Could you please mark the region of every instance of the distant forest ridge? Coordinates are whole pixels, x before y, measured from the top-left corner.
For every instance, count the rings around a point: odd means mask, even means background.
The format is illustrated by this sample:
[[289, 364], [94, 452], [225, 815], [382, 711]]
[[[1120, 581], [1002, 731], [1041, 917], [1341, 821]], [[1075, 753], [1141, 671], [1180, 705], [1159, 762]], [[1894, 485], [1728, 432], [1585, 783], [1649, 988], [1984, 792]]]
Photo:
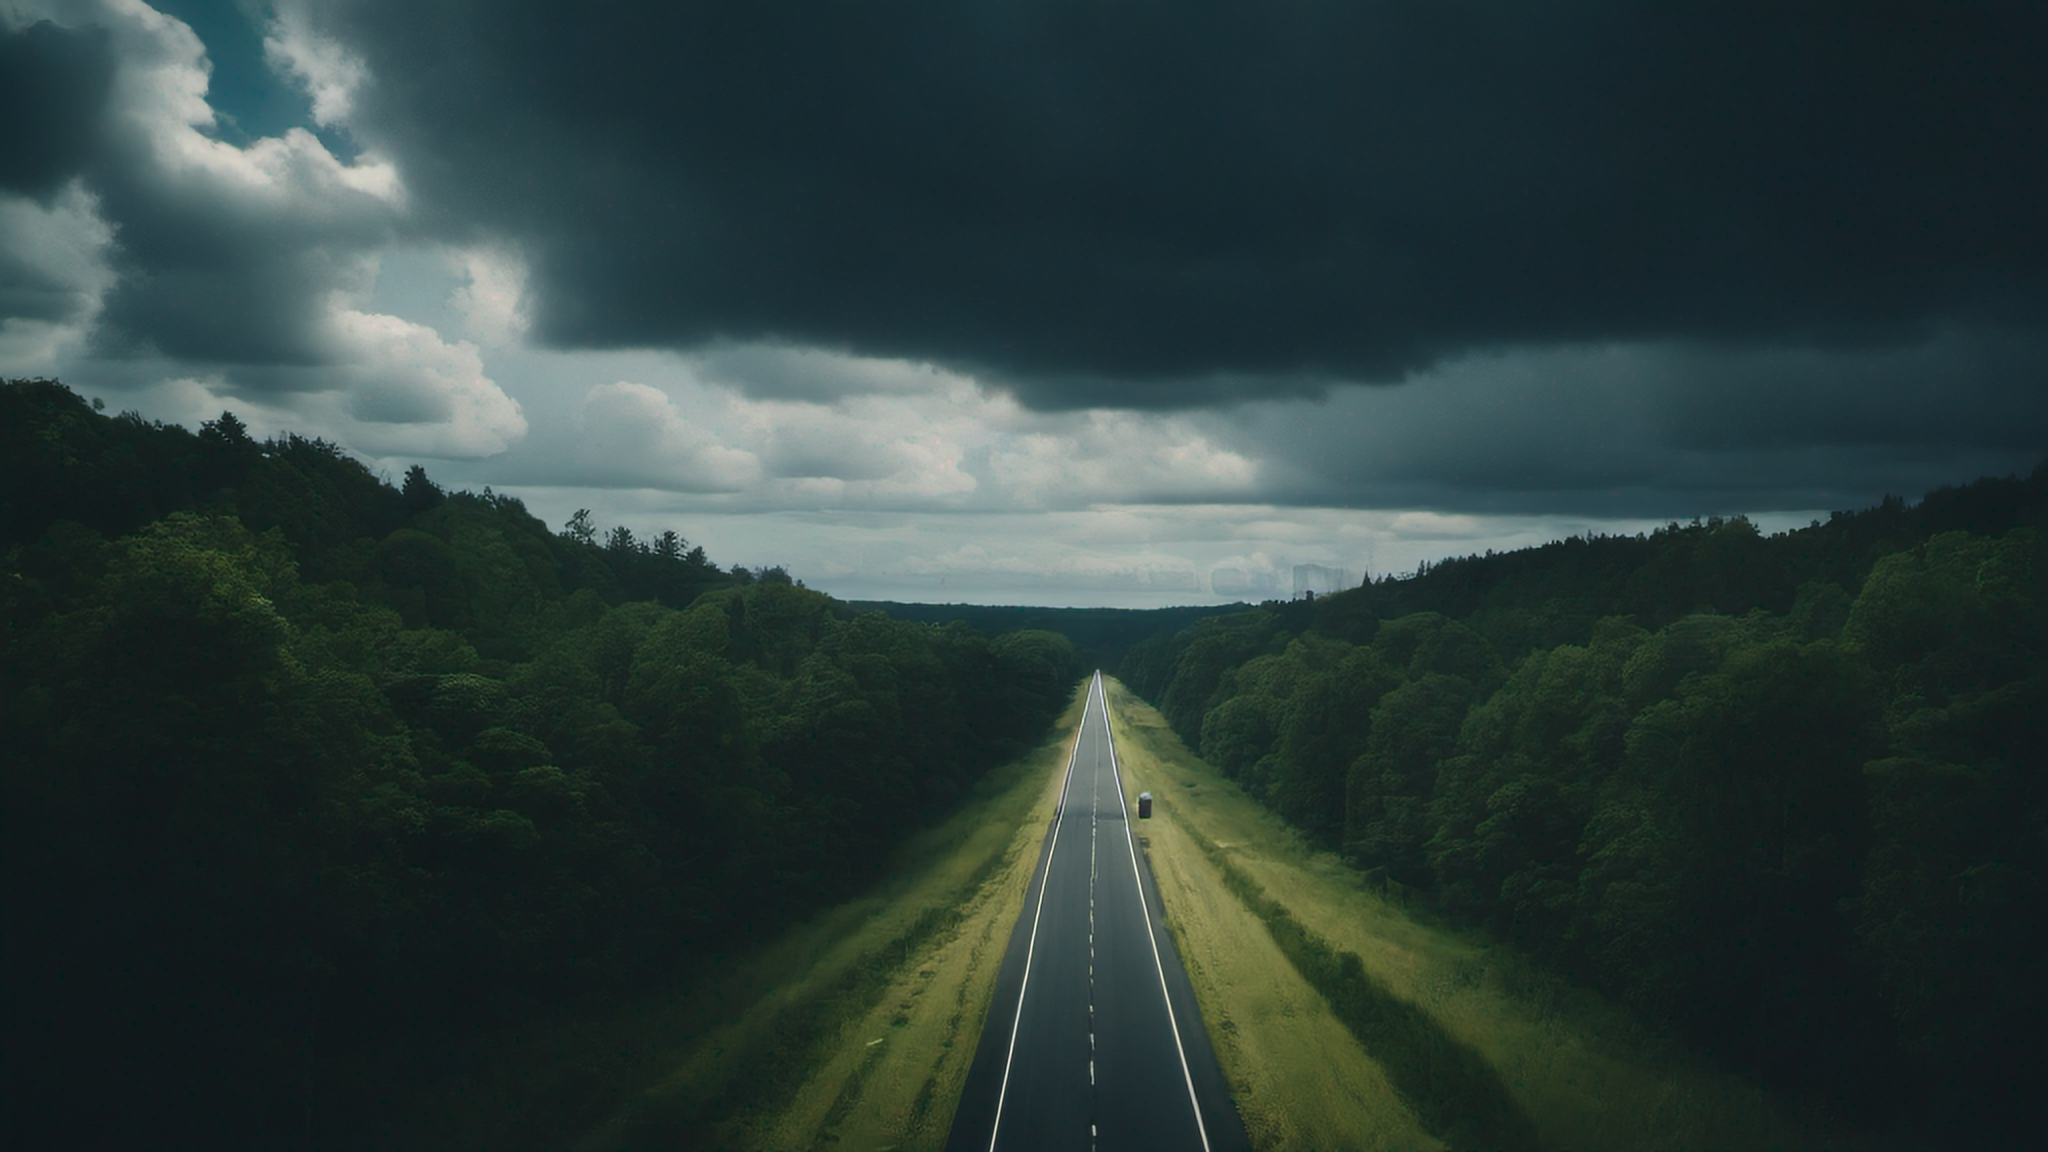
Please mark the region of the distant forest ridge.
[[1138, 609], [1108, 608], [1071, 608], [920, 603], [884, 601], [853, 601], [848, 604], [856, 610], [880, 610], [895, 619], [935, 624], [959, 622], [990, 636], [1022, 629], [1049, 631], [1064, 635], [1074, 644], [1086, 668], [1116, 669], [1129, 647], [1163, 633], [1174, 633], [1205, 617], [1245, 611], [1252, 606], [1246, 603]]
[[2042, 1132], [2048, 1025], [2039, 949], [2048, 894], [2048, 462], [2025, 477], [1985, 478], [1765, 538], [1740, 516], [1447, 561], [1343, 593], [1208, 617], [1131, 647], [1119, 671], [1202, 756], [1394, 899], [1494, 935], [1784, 1094], [1834, 1112], [1843, 1123], [1925, 1147], [2021, 1147]]
[[[193, 432], [125, 415], [107, 417], [55, 381], [0, 385], [0, 719], [10, 736], [0, 794], [10, 869], [4, 979], [14, 1083], [4, 1129], [13, 1145], [43, 1147], [361, 1147], [406, 1126], [401, 1103], [411, 1086], [456, 1075], [448, 1060], [476, 1038], [528, 1018], [608, 1009], [863, 889], [902, 838], [948, 811], [991, 769], [1039, 740], [1083, 671], [1071, 642], [1048, 631], [979, 632], [860, 613], [775, 571], [722, 570], [672, 532], [647, 541], [576, 518], [555, 533], [508, 496], [444, 491], [416, 466], [394, 487], [331, 443], [288, 435], [257, 443], [230, 413]], [[614, 1105], [625, 1086], [590, 1085], [591, 1100], [548, 1102], [561, 1131], [535, 1133], [538, 1144], [573, 1142], [581, 1109]]]
[[[1694, 542], [1727, 533], [1707, 554], [1742, 549], [1728, 542], [1742, 536], [1761, 539], [1745, 516], [1711, 517], [1672, 522], [1651, 534], [1578, 536], [1504, 553], [1488, 552], [1421, 563], [1414, 572], [1369, 576], [1360, 588], [1284, 601], [1137, 609], [853, 601], [856, 610], [880, 610], [897, 619], [934, 623], [960, 621], [990, 636], [1022, 627], [1057, 632], [1070, 638], [1088, 664], [1142, 679], [1150, 674], [1143, 653], [1126, 667], [1126, 653], [1147, 640], [1155, 653], [1182, 630], [1205, 618], [1287, 607], [1288, 620], [1318, 622], [1376, 620], [1428, 609], [1462, 617], [1489, 606], [1504, 624], [1510, 606], [1547, 604], [1541, 620], [1517, 619], [1532, 644], [1581, 636], [1601, 616], [1622, 614], [1663, 622], [1695, 609], [1738, 613], [1754, 606], [1782, 612], [1798, 597], [1800, 585], [1813, 579], [1853, 584], [1865, 562], [1904, 542], [1951, 530], [1996, 533], [2017, 525], [2040, 524], [2045, 462], [2028, 477], [1991, 478], [1934, 491], [1915, 504], [1890, 495], [1868, 510], [1834, 512], [1827, 521], [1775, 535], [1782, 543], [1745, 552], [1740, 563], [1762, 562], [1737, 581], [1708, 575], [1708, 584], [1693, 586]], [[1709, 592], [1726, 603], [1699, 598]]]

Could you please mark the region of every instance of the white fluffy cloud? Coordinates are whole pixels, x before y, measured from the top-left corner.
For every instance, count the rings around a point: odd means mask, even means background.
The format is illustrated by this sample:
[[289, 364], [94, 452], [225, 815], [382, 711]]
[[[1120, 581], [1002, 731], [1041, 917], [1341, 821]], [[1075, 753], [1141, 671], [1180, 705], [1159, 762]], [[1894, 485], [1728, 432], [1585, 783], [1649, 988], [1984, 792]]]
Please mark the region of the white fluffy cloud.
[[339, 394], [347, 396], [347, 442], [370, 454], [383, 456], [482, 457], [500, 454], [526, 434], [527, 424], [521, 406], [486, 375], [476, 346], [465, 341], [449, 345], [432, 329], [392, 316], [337, 308], [330, 320], [334, 337], [345, 356], [343, 366], [330, 370]]
[[[382, 235], [392, 210], [403, 204], [403, 189], [394, 165], [372, 154], [342, 162], [304, 127], [240, 147], [210, 135], [219, 118], [207, 99], [210, 72], [205, 47], [187, 25], [136, 0], [102, 0], [98, 3], [56, 5], [109, 29], [119, 62], [109, 103], [109, 128], [120, 163], [140, 169], [127, 175], [147, 182], [159, 203], [208, 215], [234, 217], [246, 228], [262, 227], [310, 238], [323, 234], [367, 239]], [[343, 97], [329, 94], [329, 106]]]
[[344, 125], [352, 111], [356, 93], [369, 79], [368, 69], [360, 57], [338, 41], [315, 30], [308, 18], [308, 6], [301, 0], [284, 0], [278, 3], [264, 39], [265, 58], [274, 69], [295, 79], [311, 99], [314, 118], [322, 125]]
[[485, 246], [454, 251], [449, 255], [465, 281], [451, 296], [451, 304], [462, 315], [464, 335], [487, 347], [499, 348], [517, 346], [530, 326], [526, 285], [528, 272], [524, 260], [508, 250]]
[[769, 466], [772, 479], [767, 495], [794, 506], [954, 506], [973, 497], [981, 482], [963, 466], [967, 449], [979, 433], [980, 405], [971, 385], [955, 383], [923, 396], [875, 395], [846, 397], [834, 403], [733, 398], [733, 404]]
[[1035, 413], [966, 376], [828, 353], [771, 349], [757, 361], [730, 351], [724, 361], [794, 365], [809, 373], [812, 384], [776, 391], [734, 381], [727, 371], [712, 372], [701, 360], [669, 357], [641, 366], [641, 378], [591, 386], [577, 413], [574, 445], [537, 444], [524, 475], [547, 482], [639, 487], [716, 496], [715, 508], [792, 508], [1005, 510], [1075, 508], [1106, 501], [1222, 499], [1251, 492], [1259, 474], [1253, 460], [1219, 445], [1182, 417], [1118, 412]]
[[124, 406], [133, 403], [149, 415], [193, 426], [226, 410], [233, 410], [260, 437], [288, 432], [326, 438], [370, 457], [455, 460], [497, 456], [524, 437], [528, 426], [522, 407], [486, 375], [477, 348], [468, 342], [447, 343], [432, 329], [394, 316], [357, 311], [337, 304], [326, 318], [326, 334], [340, 362], [293, 373], [294, 387], [248, 390], [224, 374], [179, 374], [165, 366], [157, 379], [115, 398]]
[[1209, 499], [1254, 493], [1259, 471], [1252, 459], [1216, 444], [1178, 417], [1096, 410], [1062, 418], [1034, 420], [1037, 428], [1002, 437], [990, 447], [988, 465], [991, 477], [1020, 504], [1052, 506], [1103, 500]]
[[730, 447], [683, 413], [665, 393], [646, 385], [622, 381], [593, 387], [586, 396], [580, 413], [581, 435], [577, 448], [582, 469], [597, 483], [696, 492], [724, 492], [738, 490], [758, 481], [762, 470], [754, 454]]

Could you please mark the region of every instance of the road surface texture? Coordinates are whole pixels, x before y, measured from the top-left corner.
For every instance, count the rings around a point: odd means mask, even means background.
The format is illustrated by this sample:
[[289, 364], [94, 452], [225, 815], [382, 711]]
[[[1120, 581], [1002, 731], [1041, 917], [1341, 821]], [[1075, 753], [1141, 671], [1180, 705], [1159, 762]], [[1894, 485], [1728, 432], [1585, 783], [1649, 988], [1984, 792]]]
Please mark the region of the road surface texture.
[[947, 1145], [958, 1152], [1145, 1152], [1151, 1150], [1234, 1152], [1249, 1148], [1172, 940], [1161, 921], [1157, 888], [1142, 861], [1142, 827], [1133, 832], [1135, 797], [1126, 802], [1109, 729], [1100, 673], [1093, 680], [1056, 815], [1003, 965]]

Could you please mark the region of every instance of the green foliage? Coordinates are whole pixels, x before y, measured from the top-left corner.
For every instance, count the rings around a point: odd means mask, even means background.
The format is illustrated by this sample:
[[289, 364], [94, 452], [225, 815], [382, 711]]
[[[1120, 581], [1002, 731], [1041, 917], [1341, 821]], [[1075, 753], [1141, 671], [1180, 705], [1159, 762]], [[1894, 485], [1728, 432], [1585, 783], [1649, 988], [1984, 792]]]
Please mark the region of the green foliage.
[[408, 468], [402, 484], [401, 495], [408, 510], [415, 515], [432, 509], [445, 502], [446, 496], [444, 491], [429, 479], [423, 466], [416, 464]]
[[[359, 1101], [326, 1097], [324, 1068], [370, 1062], [424, 1076], [463, 1036], [526, 1012], [612, 1004], [665, 972], [858, 889], [905, 834], [939, 815], [1060, 711], [1080, 670], [1072, 644], [1051, 633], [982, 634], [854, 613], [776, 570], [740, 586], [678, 536], [554, 534], [508, 497], [443, 492], [415, 467], [397, 492], [329, 445], [290, 437], [259, 445], [228, 415], [198, 435], [96, 414], [57, 384], [0, 387], [4, 434], [29, 460], [8, 457], [0, 712], [11, 729], [0, 807], [17, 874], [31, 879], [10, 902], [9, 1019], [16, 1040], [37, 1055], [15, 1128], [49, 1141], [249, 1147], [319, 1139], [345, 1146], [370, 1118]], [[128, 1106], [80, 1118], [80, 1093], [122, 1083]], [[61, 516], [24, 500], [33, 476]]]
[[991, 637], [1013, 631], [1040, 630], [1062, 634], [1080, 651], [1083, 667], [1119, 670], [1124, 679], [1146, 679], [1149, 675], [1144, 666], [1147, 655], [1159, 652], [1159, 643], [1203, 617], [1241, 611], [1245, 606], [1190, 606], [1152, 609], [1062, 608], [952, 604], [909, 604], [893, 602], [852, 602], [856, 610], [879, 610], [896, 619], [943, 625], [957, 622]]
[[[1624, 765], [1606, 788], [1585, 833], [1584, 907], [1596, 942], [1588, 957], [1601, 982], [1650, 1018], [1665, 1022], [1781, 1083], [1812, 1075], [1814, 1058], [1841, 1054], [1808, 1047], [1865, 1034], [1857, 1015], [1867, 1009], [1855, 976], [1816, 963], [1842, 964], [1848, 938], [1837, 906], [1854, 892], [1866, 835], [1861, 766], [1880, 746], [1868, 673], [1825, 640], [1809, 646], [1778, 640], [1735, 649], [1715, 670], [1686, 678], [1675, 696], [1640, 711], [1628, 733]], [[1665, 923], [1652, 925], [1643, 914], [1652, 907], [1669, 910]]]
[[1270, 652], [1284, 644], [1279, 622], [1268, 612], [1249, 612], [1203, 619], [1173, 639], [1176, 650], [1168, 678], [1157, 684], [1160, 710], [1174, 730], [1192, 744], [1197, 742], [1203, 714], [1225, 672], [1260, 654]]
[[[1781, 1091], [1843, 1110], [1849, 1121], [1916, 1132], [1928, 1144], [2008, 1145], [2035, 1126], [2048, 1017], [2032, 946], [2048, 903], [2048, 669], [2042, 605], [2048, 601], [2048, 464], [2024, 480], [1986, 480], [1764, 539], [1743, 519], [1672, 526], [1649, 537], [1572, 540], [1522, 552], [1464, 559], [1339, 595], [1212, 618], [1132, 648], [1126, 676], [1206, 758], [1314, 839], [1340, 849], [1374, 885], [1492, 932]], [[1284, 951], [1338, 1004], [1371, 1001], [1344, 983], [1341, 960], [1268, 917]]]

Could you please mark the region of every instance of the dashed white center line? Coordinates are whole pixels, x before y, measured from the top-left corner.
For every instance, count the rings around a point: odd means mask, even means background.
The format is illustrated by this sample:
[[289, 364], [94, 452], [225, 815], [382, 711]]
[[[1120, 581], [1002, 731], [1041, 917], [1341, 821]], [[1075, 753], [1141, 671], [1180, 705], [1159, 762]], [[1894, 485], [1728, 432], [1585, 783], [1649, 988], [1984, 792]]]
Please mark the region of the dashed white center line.
[[[1089, 891], [1088, 906], [1088, 940], [1089, 962], [1088, 966], [1090, 1023], [1089, 1030], [1090, 1058], [1088, 1062], [1089, 1082], [1092, 1088], [1097, 1084], [1094, 1054], [1097, 1048], [1094, 1028], [1094, 996], [1095, 984], [1094, 961], [1096, 957], [1095, 941], [1096, 919], [1095, 913], [1097, 884], [1099, 876], [1099, 830], [1101, 767], [1099, 752], [1091, 795]], [[1091, 1150], [1094, 1146], [1095, 1126], [1091, 1123]], [[1096, 702], [1099, 706], [1104, 702], [1098, 697]]]

